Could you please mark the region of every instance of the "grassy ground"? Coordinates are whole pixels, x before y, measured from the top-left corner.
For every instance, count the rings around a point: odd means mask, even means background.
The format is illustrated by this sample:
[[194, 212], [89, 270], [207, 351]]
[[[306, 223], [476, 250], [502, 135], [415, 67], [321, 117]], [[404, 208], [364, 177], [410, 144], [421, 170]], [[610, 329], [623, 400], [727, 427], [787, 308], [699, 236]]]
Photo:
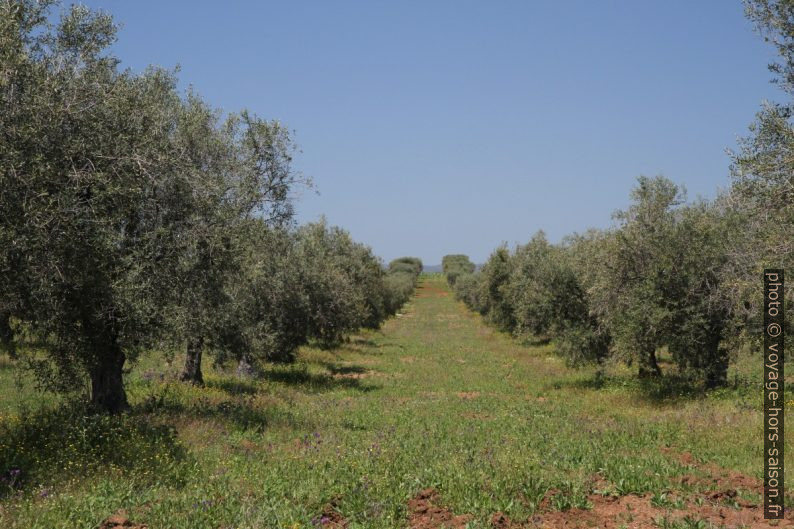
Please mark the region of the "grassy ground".
[[[720, 525], [704, 514], [703, 506], [742, 512], [759, 499], [753, 480], [761, 476], [761, 423], [760, 358], [743, 360], [731, 375], [733, 386], [704, 395], [684, 385], [642, 386], [618, 368], [597, 388], [591, 371], [569, 371], [553, 354], [552, 346], [525, 346], [485, 325], [453, 298], [440, 277], [425, 280], [404, 313], [386, 323], [381, 331], [363, 334], [338, 351], [303, 350], [298, 365], [269, 368], [262, 381], [242, 381], [207, 365], [206, 388], [193, 388], [174, 381], [180, 358], [170, 364], [153, 355], [142, 359], [126, 379], [133, 410], [122, 418], [86, 417], [77, 406], [41, 396], [8, 360], [0, 361], [0, 528], [96, 528], [104, 518], [123, 507], [131, 520], [154, 529], [165, 527], [196, 528], [313, 527], [329, 503], [350, 527], [400, 527], [421, 525], [409, 502], [422, 489], [435, 488], [435, 500], [451, 513], [466, 514], [469, 527], [490, 527], [496, 511], [513, 520], [541, 526], [571, 512], [571, 519], [600, 511], [599, 500], [640, 495], [653, 507], [657, 527], [704, 527]], [[717, 494], [728, 483], [736, 493]], [[789, 468], [794, 468], [791, 450], [785, 455]]]

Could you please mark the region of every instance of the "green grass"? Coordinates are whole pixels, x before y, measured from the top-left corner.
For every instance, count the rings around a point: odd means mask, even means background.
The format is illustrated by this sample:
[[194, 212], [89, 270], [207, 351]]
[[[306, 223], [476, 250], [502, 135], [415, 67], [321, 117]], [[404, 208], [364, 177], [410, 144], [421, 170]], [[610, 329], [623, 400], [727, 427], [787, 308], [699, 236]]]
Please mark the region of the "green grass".
[[[694, 454], [697, 464], [713, 464], [755, 477], [762, 471], [760, 358], [743, 359], [731, 374], [732, 386], [707, 394], [680, 383], [653, 386], [636, 382], [626, 371], [616, 366], [596, 385], [593, 370], [569, 371], [553, 353], [553, 345], [527, 346], [491, 329], [453, 298], [442, 277], [424, 277], [417, 296], [378, 332], [365, 332], [337, 351], [302, 350], [297, 365], [269, 367], [261, 380], [245, 381], [205, 364], [207, 386], [199, 389], [174, 381], [179, 366], [153, 354], [142, 358], [126, 379], [133, 410], [119, 419], [86, 415], [80, 405], [35, 392], [32, 381], [4, 359], [0, 364], [0, 528], [95, 528], [105, 517], [124, 507], [133, 521], [155, 528], [206, 528], [312, 527], [312, 521], [331, 500], [354, 527], [406, 527], [408, 500], [423, 488], [435, 487], [451, 511], [475, 515], [471, 527], [485, 527], [496, 510], [518, 520], [532, 515], [549, 489], [560, 491], [550, 499], [553, 509], [588, 508], [588, 494], [652, 494], [653, 503], [674, 513], [681, 507], [679, 496], [698, 492], [701, 485], [681, 486], [678, 477], [700, 471], [659, 450], [667, 446]], [[659, 519], [659, 527], [700, 527], [696, 519], [681, 522], [679, 518]]]

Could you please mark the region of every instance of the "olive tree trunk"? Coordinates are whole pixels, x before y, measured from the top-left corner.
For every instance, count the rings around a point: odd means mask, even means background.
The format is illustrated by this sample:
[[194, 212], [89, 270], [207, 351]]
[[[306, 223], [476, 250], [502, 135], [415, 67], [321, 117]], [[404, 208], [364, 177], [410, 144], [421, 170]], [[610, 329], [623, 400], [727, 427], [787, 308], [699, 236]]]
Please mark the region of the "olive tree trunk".
[[238, 377], [245, 378], [252, 378], [258, 375], [257, 369], [255, 368], [253, 359], [247, 354], [243, 354], [240, 359], [238, 363], [237, 371], [236, 373]]
[[126, 358], [118, 344], [114, 343], [105, 349], [90, 372], [91, 384], [91, 404], [100, 411], [111, 413], [117, 413], [129, 407], [123, 383], [123, 368]]
[[10, 323], [11, 313], [4, 311], [0, 313], [0, 341], [11, 359], [16, 358], [16, 350], [13, 338], [13, 333]]
[[187, 342], [186, 359], [184, 369], [179, 379], [197, 385], [203, 385], [203, 374], [201, 368], [203, 347], [204, 345], [204, 337], [190, 337]]
[[707, 388], [714, 388], [726, 385], [728, 380], [728, 370], [730, 358], [728, 350], [721, 346], [722, 327], [718, 327], [709, 337], [705, 345], [707, 353], [704, 359], [706, 364], [703, 366], [705, 383]]
[[642, 354], [639, 360], [638, 373], [639, 378], [653, 378], [660, 377], [662, 373], [657, 361], [656, 353], [654, 349], [649, 349]]

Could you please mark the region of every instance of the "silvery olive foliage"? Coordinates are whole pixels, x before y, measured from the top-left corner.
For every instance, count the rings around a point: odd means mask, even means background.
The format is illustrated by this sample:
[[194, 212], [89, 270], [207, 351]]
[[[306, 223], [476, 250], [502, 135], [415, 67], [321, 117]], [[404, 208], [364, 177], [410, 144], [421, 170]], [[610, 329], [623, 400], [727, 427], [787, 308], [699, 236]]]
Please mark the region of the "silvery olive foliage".
[[[764, 103], [746, 137], [740, 139], [738, 151], [732, 153], [732, 186], [722, 197], [726, 207], [735, 213], [734, 224], [738, 227], [732, 239], [730, 268], [723, 279], [731, 294], [732, 308], [739, 324], [747, 331], [744, 337], [750, 339], [760, 336], [762, 297], [757, 294], [757, 284], [764, 268], [794, 269], [794, 151], [794, 128], [792, 124], [792, 112], [794, 108], [794, 3], [786, 0], [744, 0], [746, 13], [762, 37], [774, 47], [780, 58], [769, 67], [773, 75], [773, 82], [782, 89], [783, 97], [781, 101]], [[789, 314], [794, 308], [794, 288], [789, 280], [786, 290], [787, 308]], [[792, 318], [787, 318], [787, 332], [793, 331]]]
[[[745, 0], [746, 13], [764, 39], [776, 48], [780, 60], [770, 66], [775, 81], [790, 101], [765, 103], [736, 152], [732, 152], [731, 187], [712, 201], [687, 202], [684, 189], [663, 177], [640, 177], [631, 193], [631, 206], [616, 213], [614, 227], [571, 236], [558, 245], [549, 244], [540, 233], [508, 257], [503, 246], [496, 251], [483, 271], [454, 278], [457, 297], [508, 331], [553, 339], [561, 355], [571, 364], [601, 363], [610, 358], [636, 366], [639, 377], [658, 377], [661, 373], [657, 359], [659, 352], [667, 349], [680, 373], [700, 379], [709, 387], [726, 383], [729, 364], [734, 353], [758, 340], [761, 321], [761, 281], [763, 268], [792, 268], [794, 250], [794, 134], [792, 118], [794, 87], [794, 2], [787, 0]], [[793, 307], [790, 282], [787, 291], [787, 310]], [[502, 281], [504, 269], [510, 269], [510, 280]]]
[[324, 345], [336, 344], [361, 326], [376, 327], [407, 298], [394, 296], [385, 268], [368, 247], [354, 242], [345, 231], [319, 223], [297, 229], [293, 223], [293, 194], [309, 182], [291, 167], [295, 148], [289, 129], [245, 111], [224, 116], [193, 92], [179, 92], [174, 72], [152, 67], [139, 74], [121, 68], [109, 49], [117, 34], [111, 16], [78, 5], [65, 9], [55, 23], [54, 1], [0, 0], [0, 231], [0, 339], [13, 346], [14, 327], [23, 328], [37, 339], [41, 350], [23, 358], [47, 390], [89, 390], [94, 407], [111, 413], [127, 407], [122, 370], [144, 348], [187, 350], [184, 379], [200, 384], [202, 351], [212, 351], [218, 360], [290, 360], [297, 346], [313, 339]]
[[661, 374], [657, 359], [658, 350], [668, 349], [680, 371], [713, 386], [725, 383], [729, 361], [728, 338], [737, 332], [731, 315], [729, 294], [721, 282], [730, 261], [729, 242], [733, 227], [731, 214], [717, 204], [702, 202], [686, 203], [684, 190], [664, 177], [640, 177], [631, 193], [632, 203], [627, 209], [616, 213], [614, 228], [570, 236], [557, 245], [549, 243], [542, 231], [511, 253], [503, 246], [497, 249], [480, 272], [459, 278], [456, 284], [456, 295], [499, 327], [520, 336], [554, 340], [561, 355], [572, 365], [591, 363], [602, 365], [609, 357], [637, 366], [639, 377], [655, 377]]
[[209, 335], [216, 338], [208, 345], [218, 362], [238, 361], [240, 374], [254, 375], [265, 362], [288, 362], [293, 360], [299, 347], [312, 342], [327, 349], [338, 345], [359, 328], [376, 328], [403, 305], [413, 292], [421, 265], [414, 265], [410, 274], [385, 269], [369, 247], [354, 241], [346, 231], [322, 221], [305, 225], [295, 229], [274, 228], [263, 220], [257, 219], [247, 224], [246, 244], [242, 245], [240, 272], [227, 282], [225, 293], [229, 302], [218, 311]]
[[461, 254], [450, 254], [452, 255], [447, 255], [442, 258], [442, 270], [451, 286], [454, 286], [457, 278], [463, 275], [473, 273], [476, 267], [470, 260], [468, 256]]
[[121, 379], [125, 359], [150, 343], [163, 316], [169, 291], [181, 256], [175, 251], [180, 220], [192, 206], [189, 161], [178, 148], [174, 133], [187, 110], [176, 92], [173, 74], [153, 68], [139, 75], [117, 69], [117, 60], [104, 51], [116, 36], [111, 18], [79, 6], [69, 9], [54, 26], [48, 22], [48, 2], [6, 1], [0, 4], [1, 105], [0, 175], [2, 223], [0, 230], [5, 305], [20, 319], [30, 323], [48, 343], [46, 360], [35, 356], [29, 360], [48, 387], [67, 389], [88, 374], [93, 403], [111, 411], [127, 406]]
[[423, 264], [420, 258], [414, 257], [401, 257], [390, 262], [384, 280], [384, 308], [387, 314], [394, 314], [406, 303], [413, 293], [416, 287], [419, 276], [423, 270]]

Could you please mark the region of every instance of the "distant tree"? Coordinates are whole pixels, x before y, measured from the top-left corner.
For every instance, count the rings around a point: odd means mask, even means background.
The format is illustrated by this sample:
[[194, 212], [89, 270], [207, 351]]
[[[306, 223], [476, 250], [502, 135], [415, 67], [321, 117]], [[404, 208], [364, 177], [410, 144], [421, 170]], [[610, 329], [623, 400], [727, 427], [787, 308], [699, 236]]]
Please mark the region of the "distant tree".
[[460, 275], [473, 273], [477, 267], [469, 260], [468, 256], [461, 254], [450, 254], [452, 255], [447, 255], [442, 258], [442, 272], [446, 275], [448, 283], [454, 286], [455, 282]]
[[389, 263], [388, 271], [391, 273], [398, 271], [404, 271], [409, 272], [417, 276], [423, 271], [423, 264], [420, 258], [414, 257], [401, 257], [396, 259], [395, 259]]
[[678, 252], [674, 271], [677, 275], [676, 290], [671, 293], [666, 291], [667, 301], [675, 315], [671, 334], [668, 339], [668, 347], [681, 372], [688, 372], [704, 381], [709, 388], [724, 385], [727, 381], [727, 373], [730, 359], [728, 346], [731, 337], [737, 334], [736, 321], [731, 318], [732, 302], [729, 289], [724, 286], [723, 279], [730, 268], [729, 248], [732, 240], [732, 216], [720, 207], [701, 201], [680, 209], [676, 225], [676, 248]]
[[188, 114], [176, 135], [182, 150], [191, 157], [196, 184], [192, 198], [195, 203], [181, 223], [183, 232], [178, 240], [182, 243], [177, 249], [182, 256], [176, 278], [180, 286], [175, 292], [174, 308], [170, 320], [174, 329], [172, 336], [181, 338], [187, 343], [186, 362], [180, 379], [198, 384], [202, 383], [201, 359], [204, 346], [212, 337], [213, 322], [228, 300], [225, 293], [225, 283], [240, 272], [238, 258], [245, 250], [240, 246], [250, 243], [248, 238], [239, 236], [240, 230], [253, 216], [274, 227], [283, 226], [292, 219], [290, 189], [305, 182], [291, 168], [293, 145], [288, 132], [279, 123], [264, 121], [246, 112], [230, 116], [222, 126], [217, 125], [217, 114], [192, 95], [185, 104]]
[[591, 291], [597, 273], [605, 263], [601, 260], [605, 257], [602, 251], [605, 233], [598, 230], [590, 230], [583, 234], [575, 234], [566, 238], [560, 248], [559, 260], [551, 259], [554, 270], [551, 280], [555, 294], [551, 298], [558, 308], [553, 325], [553, 333], [559, 354], [564, 358], [567, 364], [574, 366], [593, 364], [599, 366], [598, 374], [602, 373], [604, 361], [612, 355], [612, 337], [606, 323], [598, 318], [593, 306]]
[[604, 265], [593, 289], [594, 308], [610, 329], [617, 353], [623, 358], [637, 363], [640, 377], [659, 376], [661, 372], [657, 362], [656, 350], [665, 344], [672, 328], [673, 312], [665, 299], [677, 280], [674, 265], [679, 249], [674, 242], [675, 208], [684, 202], [683, 192], [677, 185], [662, 177], [651, 178], [641, 177], [631, 194], [634, 203], [626, 210], [617, 212], [614, 216], [620, 224], [618, 229], [601, 241], [602, 261]]
[[373, 312], [380, 309], [373, 300], [382, 286], [381, 280], [383, 271], [379, 262], [372, 254], [369, 248], [354, 242], [347, 232], [337, 227], [329, 227], [324, 221], [303, 226], [299, 229], [296, 255], [301, 264], [300, 269], [302, 276], [301, 281], [311, 309], [308, 322], [309, 336], [322, 346], [329, 348], [340, 344], [348, 334], [373, 322]]
[[370, 247], [361, 243], [355, 243], [351, 259], [353, 275], [352, 280], [358, 289], [362, 290], [364, 301], [364, 316], [360, 324], [361, 328], [378, 329], [383, 321], [390, 315], [386, 302], [384, 287], [384, 281], [387, 274], [381, 260], [372, 251]]
[[607, 328], [592, 311], [588, 289], [594, 258], [593, 254], [601, 240], [592, 233], [568, 238], [565, 245], [557, 246], [550, 244], [542, 231], [535, 234], [527, 245], [519, 246], [512, 257], [504, 246], [497, 249], [479, 272], [460, 276], [454, 286], [456, 297], [465, 302], [468, 307], [485, 315], [500, 328], [518, 334], [554, 339], [559, 353], [569, 365], [577, 366], [592, 363], [601, 366], [611, 352], [611, 337]]
[[232, 360], [238, 363], [238, 373], [242, 375], [255, 375], [261, 362], [291, 362], [298, 347], [306, 343], [309, 338], [310, 301], [301, 268], [303, 264], [297, 253], [297, 235], [290, 230], [272, 227], [263, 218], [249, 220], [244, 227], [244, 244], [240, 244], [239, 271], [224, 285], [227, 301], [217, 314], [209, 335], [213, 337], [209, 344], [217, 362], [222, 363]]
[[482, 267], [481, 273], [483, 277], [482, 283], [487, 299], [485, 306], [487, 310], [485, 314], [490, 322], [494, 323], [500, 329], [511, 332], [515, 329], [515, 319], [508, 293], [509, 280], [514, 266], [514, 262], [507, 247], [503, 245], [497, 248]]
[[513, 309], [513, 316], [517, 333], [550, 338], [550, 333], [558, 316], [559, 303], [567, 301], [559, 298], [555, 277], [558, 271], [557, 265], [561, 257], [561, 251], [548, 242], [543, 231], [539, 231], [532, 238], [528, 244], [518, 247], [513, 258], [514, 262], [508, 282], [504, 289], [507, 301]]
[[454, 284], [454, 290], [456, 298], [464, 302], [470, 309], [483, 314], [487, 312], [486, 308], [487, 298], [483, 282], [484, 276], [480, 271], [474, 273], [464, 274], [458, 277]]
[[719, 279], [728, 260], [724, 237], [728, 234], [719, 210], [706, 203], [684, 206], [684, 192], [679, 186], [662, 177], [641, 177], [632, 193], [633, 203], [629, 208], [616, 214], [620, 227], [600, 239], [595, 277], [589, 291], [594, 313], [604, 321], [612, 337], [616, 352], [623, 359], [637, 362], [640, 377], [661, 375], [656, 356], [658, 348], [668, 346], [681, 370], [690, 370], [712, 387], [725, 383], [729, 358], [723, 342], [729, 318], [725, 293]]
[[420, 258], [412, 257], [402, 257], [393, 260], [389, 264], [386, 277], [384, 279], [384, 303], [387, 315], [395, 314], [405, 303], [409, 299], [415, 288], [420, 274], [423, 270], [423, 264]]
[[402, 272], [388, 273], [384, 279], [384, 302], [388, 315], [395, 314], [406, 302], [410, 297], [414, 291], [416, 286], [416, 280], [414, 276], [410, 274]]

